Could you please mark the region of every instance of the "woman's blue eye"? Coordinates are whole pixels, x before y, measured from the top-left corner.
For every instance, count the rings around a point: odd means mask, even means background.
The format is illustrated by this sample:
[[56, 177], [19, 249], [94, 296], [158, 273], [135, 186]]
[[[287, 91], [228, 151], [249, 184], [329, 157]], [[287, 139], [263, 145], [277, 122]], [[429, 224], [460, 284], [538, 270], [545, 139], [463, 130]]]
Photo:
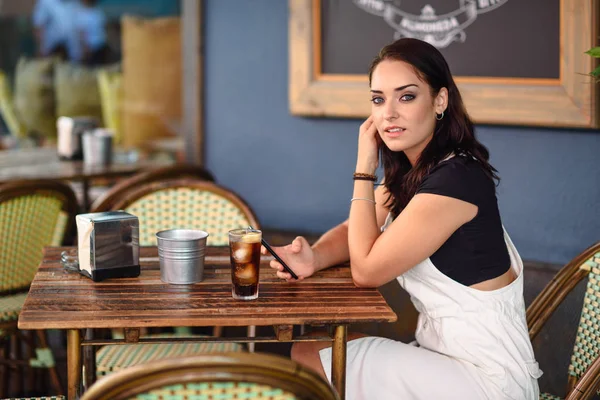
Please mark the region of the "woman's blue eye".
[[378, 105], [383, 103], [383, 98], [379, 97], [373, 97], [371, 100], [373, 104], [374, 104]]
[[411, 94], [406, 94], [402, 96], [401, 96], [400, 100], [406, 102], [411, 101], [415, 99], [415, 96]]

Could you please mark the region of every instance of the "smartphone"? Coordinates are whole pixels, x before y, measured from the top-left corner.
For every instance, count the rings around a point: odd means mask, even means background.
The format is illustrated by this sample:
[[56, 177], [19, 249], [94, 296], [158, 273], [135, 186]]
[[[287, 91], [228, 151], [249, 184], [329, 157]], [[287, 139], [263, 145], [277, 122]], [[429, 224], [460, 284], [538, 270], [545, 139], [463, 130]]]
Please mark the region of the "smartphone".
[[[285, 271], [289, 273], [293, 278], [297, 280], [299, 278], [298, 277], [291, 269], [276, 253], [271, 247], [264, 239], [265, 238], [261, 238], [261, 244], [266, 248], [268, 252], [272, 254], [277, 261], [283, 266]], [[253, 230], [252, 226], [248, 226], [248, 230]]]
[[262, 245], [266, 248], [268, 252], [272, 254], [277, 261], [281, 264], [286, 272], [290, 273], [290, 274], [293, 278], [297, 280], [299, 278], [298, 277], [291, 269], [276, 253], [264, 239], [261, 239], [261, 241]]

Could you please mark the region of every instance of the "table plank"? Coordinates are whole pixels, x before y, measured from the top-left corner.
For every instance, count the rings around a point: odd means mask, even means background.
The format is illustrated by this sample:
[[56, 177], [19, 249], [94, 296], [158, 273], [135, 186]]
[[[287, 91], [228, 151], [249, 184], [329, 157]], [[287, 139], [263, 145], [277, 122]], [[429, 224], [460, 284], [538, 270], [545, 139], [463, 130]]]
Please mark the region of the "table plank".
[[354, 287], [348, 266], [339, 266], [322, 271], [303, 281], [289, 283], [279, 280], [268, 264], [272, 257], [263, 256], [261, 261], [260, 294], [258, 300], [242, 301], [233, 299], [231, 295], [231, 271], [227, 247], [211, 247], [207, 249], [204, 278], [202, 282], [191, 285], [174, 285], [161, 282], [156, 247], [142, 247], [140, 253], [142, 271], [139, 277], [108, 280], [96, 283], [77, 273], [64, 270], [59, 261], [61, 252], [67, 248], [49, 247], [44, 250], [44, 258], [34, 279], [19, 318], [19, 329], [64, 329], [184, 326], [236, 326], [259, 325], [342, 324], [373, 322], [395, 322], [396, 316], [376, 289]]

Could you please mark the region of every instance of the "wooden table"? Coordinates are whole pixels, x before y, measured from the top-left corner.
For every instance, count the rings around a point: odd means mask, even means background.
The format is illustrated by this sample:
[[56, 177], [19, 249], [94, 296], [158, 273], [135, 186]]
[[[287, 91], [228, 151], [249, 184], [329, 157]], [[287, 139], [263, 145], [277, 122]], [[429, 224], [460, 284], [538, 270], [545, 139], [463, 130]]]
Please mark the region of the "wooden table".
[[[172, 285], [161, 282], [156, 247], [143, 247], [140, 253], [141, 275], [136, 278], [113, 279], [97, 283], [76, 273], [64, 271], [60, 263], [60, 253], [67, 248], [47, 247], [44, 251], [44, 258], [35, 276], [18, 320], [19, 329], [39, 330], [48, 329], [67, 329], [68, 399], [76, 399], [80, 387], [82, 363], [81, 346], [95, 346], [116, 342], [112, 341], [84, 340], [80, 330], [88, 328], [125, 328], [125, 339], [117, 342], [162, 342], [173, 339], [139, 339], [139, 328], [188, 326], [193, 327], [228, 326], [275, 326], [275, 336], [250, 338], [195, 338], [184, 341], [286, 342], [324, 340], [333, 341], [332, 370], [332, 383], [344, 399], [347, 325], [353, 323], [376, 322], [395, 322], [396, 316], [377, 289], [354, 287], [349, 268], [344, 266], [327, 269], [306, 280], [294, 284], [279, 280], [268, 266], [271, 257], [262, 256], [259, 298], [250, 302], [232, 299], [229, 252], [227, 247], [211, 247], [206, 250], [204, 281], [193, 285]], [[294, 336], [293, 325], [324, 325], [333, 328], [333, 335], [324, 337]]]
[[60, 180], [81, 181], [83, 185], [84, 207], [89, 206], [89, 185], [91, 180], [95, 178], [108, 178], [129, 175], [145, 169], [158, 167], [162, 165], [168, 165], [168, 162], [162, 161], [139, 159], [128, 159], [127, 154], [122, 152], [116, 152], [112, 164], [105, 166], [92, 166], [86, 165], [81, 161], [60, 161], [55, 148], [32, 148], [28, 149], [8, 150], [0, 151], [0, 183], [16, 180], [56, 179]]

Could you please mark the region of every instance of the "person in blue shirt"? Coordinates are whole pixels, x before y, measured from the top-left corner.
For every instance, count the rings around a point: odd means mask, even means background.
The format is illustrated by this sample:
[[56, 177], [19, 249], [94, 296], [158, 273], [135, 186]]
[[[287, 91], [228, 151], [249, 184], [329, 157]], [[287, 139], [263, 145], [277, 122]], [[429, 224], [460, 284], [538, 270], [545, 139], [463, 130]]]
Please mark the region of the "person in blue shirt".
[[108, 62], [109, 50], [107, 43], [106, 26], [106, 18], [104, 12], [97, 5], [97, 0], [81, 0], [79, 5], [75, 14], [75, 28], [82, 52], [81, 62], [87, 65], [99, 65]]
[[39, 56], [57, 56], [63, 59], [67, 59], [75, 61], [80, 58], [80, 54], [74, 26], [74, 13], [77, 6], [75, 0], [38, 0], [35, 6], [32, 17], [34, 28], [34, 33], [37, 44], [37, 52]]

